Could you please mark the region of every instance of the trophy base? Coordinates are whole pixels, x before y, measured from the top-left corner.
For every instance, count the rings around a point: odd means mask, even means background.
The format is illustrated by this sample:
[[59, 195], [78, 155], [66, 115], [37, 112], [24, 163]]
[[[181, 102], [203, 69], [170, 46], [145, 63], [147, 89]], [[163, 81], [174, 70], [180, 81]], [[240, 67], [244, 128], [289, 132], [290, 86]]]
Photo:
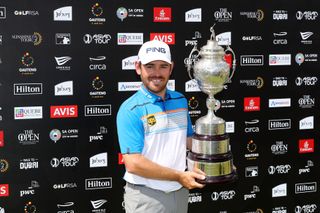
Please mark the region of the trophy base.
[[195, 168], [202, 170], [206, 175], [206, 180], [197, 180], [197, 182], [205, 184], [226, 183], [233, 182], [237, 180], [237, 173], [233, 164], [233, 158], [231, 152], [223, 154], [215, 155], [205, 155], [197, 154], [189, 151], [187, 158], [187, 162], [188, 170], [191, 171]]

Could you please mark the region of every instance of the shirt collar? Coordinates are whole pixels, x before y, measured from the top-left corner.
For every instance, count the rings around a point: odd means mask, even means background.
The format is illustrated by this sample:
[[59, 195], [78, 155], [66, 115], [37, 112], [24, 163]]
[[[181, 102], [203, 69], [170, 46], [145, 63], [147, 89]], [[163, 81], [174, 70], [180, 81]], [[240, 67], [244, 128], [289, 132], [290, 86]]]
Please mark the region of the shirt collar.
[[[161, 101], [162, 99], [163, 98], [151, 92], [142, 84], [140, 90], [145, 97], [149, 99], [152, 103], [155, 103], [157, 101]], [[169, 90], [167, 89], [166, 88], [165, 99], [166, 100], [167, 100], [171, 98], [171, 94]]]

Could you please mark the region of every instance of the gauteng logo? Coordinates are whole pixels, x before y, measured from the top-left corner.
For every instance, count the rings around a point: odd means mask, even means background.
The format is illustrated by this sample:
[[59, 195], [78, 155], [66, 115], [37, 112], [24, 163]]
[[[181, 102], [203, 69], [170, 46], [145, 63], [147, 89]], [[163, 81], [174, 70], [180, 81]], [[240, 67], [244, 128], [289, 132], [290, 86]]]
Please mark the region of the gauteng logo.
[[50, 106], [50, 118], [73, 118], [78, 117], [78, 106], [76, 105], [65, 105], [63, 106]]

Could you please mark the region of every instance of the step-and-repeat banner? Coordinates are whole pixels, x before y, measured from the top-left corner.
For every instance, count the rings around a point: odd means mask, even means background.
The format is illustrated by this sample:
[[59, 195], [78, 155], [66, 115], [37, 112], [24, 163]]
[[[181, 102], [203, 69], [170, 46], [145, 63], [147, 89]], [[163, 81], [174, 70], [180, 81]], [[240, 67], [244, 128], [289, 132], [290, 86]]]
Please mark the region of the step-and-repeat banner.
[[190, 190], [189, 201], [190, 212], [235, 213], [310, 213], [319, 212], [319, 142], [319, 106], [317, 98], [319, 94], [319, 24], [320, 3], [316, 1], [235, 1], [146, 1], [101, 1], [53, 0], [49, 1], [31, 0], [25, 1], [1, 0], [0, 8], [0, 213], [9, 213], [116, 213], [123, 212], [123, 182], [124, 167], [119, 150], [115, 118], [120, 104], [140, 87], [140, 80], [134, 70], [134, 62], [140, 45], [147, 40], [156, 39], [164, 41], [171, 46], [175, 68], [168, 86], [172, 89], [182, 92], [188, 100], [190, 114], [193, 122], [208, 112], [205, 103], [206, 96], [188, 76], [185, 64], [194, 45], [202, 47], [210, 36], [210, 27], [214, 25], [219, 44], [223, 46], [230, 45], [236, 54], [237, 66], [232, 81], [215, 97], [221, 101], [221, 107], [215, 114], [225, 119], [239, 178], [234, 184], [208, 185], [203, 190]]

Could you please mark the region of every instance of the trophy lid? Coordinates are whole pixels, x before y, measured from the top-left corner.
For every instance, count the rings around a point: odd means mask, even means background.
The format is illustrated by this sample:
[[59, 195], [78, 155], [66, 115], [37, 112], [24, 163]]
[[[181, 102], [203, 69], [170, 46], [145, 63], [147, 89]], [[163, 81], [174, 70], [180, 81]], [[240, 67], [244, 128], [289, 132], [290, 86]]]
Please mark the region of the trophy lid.
[[217, 41], [216, 40], [215, 32], [212, 25], [212, 27], [210, 29], [211, 34], [210, 39], [211, 40], [207, 40], [207, 44], [202, 47], [201, 47], [200, 51], [200, 55], [203, 56], [207, 56], [211, 57], [216, 56], [221, 56], [221, 57], [225, 54], [224, 49], [220, 46], [219, 46]]

